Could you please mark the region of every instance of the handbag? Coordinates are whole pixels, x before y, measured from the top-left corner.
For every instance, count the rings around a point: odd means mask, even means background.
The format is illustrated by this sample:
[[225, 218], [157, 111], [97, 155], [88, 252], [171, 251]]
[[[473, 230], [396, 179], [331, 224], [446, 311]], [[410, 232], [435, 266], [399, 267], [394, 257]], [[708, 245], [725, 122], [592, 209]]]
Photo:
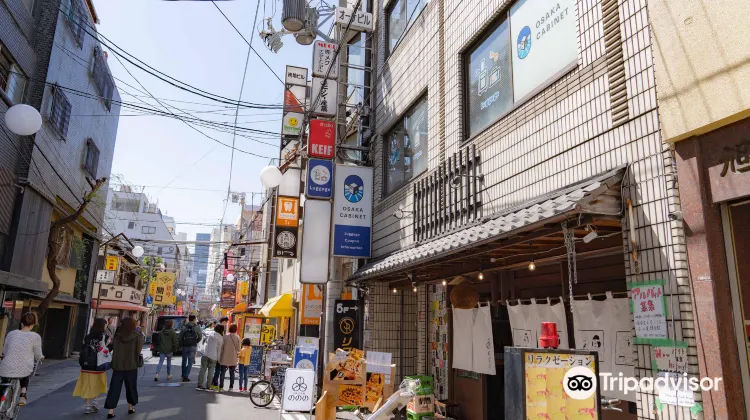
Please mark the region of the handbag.
[[97, 371], [105, 371], [111, 369], [112, 365], [112, 352], [108, 349], [106, 344], [103, 339], [97, 349]]

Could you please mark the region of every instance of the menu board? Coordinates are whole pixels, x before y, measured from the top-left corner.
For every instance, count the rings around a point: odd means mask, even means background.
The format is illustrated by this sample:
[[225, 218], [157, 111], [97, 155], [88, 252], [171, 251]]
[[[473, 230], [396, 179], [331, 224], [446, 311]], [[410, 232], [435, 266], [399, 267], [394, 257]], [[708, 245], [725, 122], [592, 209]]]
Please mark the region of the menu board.
[[263, 364], [264, 350], [264, 346], [259, 346], [255, 345], [252, 346], [249, 364], [249, 375], [259, 375], [263, 374]]

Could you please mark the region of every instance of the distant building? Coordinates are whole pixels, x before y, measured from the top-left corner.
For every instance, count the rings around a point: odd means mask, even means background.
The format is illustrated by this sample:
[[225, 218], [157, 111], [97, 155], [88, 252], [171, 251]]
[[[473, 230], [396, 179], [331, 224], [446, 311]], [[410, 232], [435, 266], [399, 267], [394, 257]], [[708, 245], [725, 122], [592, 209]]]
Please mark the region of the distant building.
[[[196, 244], [193, 260], [194, 260], [194, 270], [196, 274], [196, 286], [202, 293], [206, 287], [207, 274], [210, 246], [207, 244]], [[211, 240], [211, 234], [207, 233], [198, 233], [196, 236], [196, 242], [207, 242]]]

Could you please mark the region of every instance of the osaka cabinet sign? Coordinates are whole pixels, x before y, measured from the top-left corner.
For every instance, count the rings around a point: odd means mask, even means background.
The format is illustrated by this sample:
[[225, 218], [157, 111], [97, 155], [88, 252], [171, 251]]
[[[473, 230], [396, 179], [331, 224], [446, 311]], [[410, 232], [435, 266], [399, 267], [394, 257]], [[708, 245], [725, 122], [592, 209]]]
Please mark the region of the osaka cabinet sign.
[[335, 174], [335, 185], [333, 214], [334, 236], [333, 255], [343, 257], [369, 258], [371, 254], [371, 238], [373, 191], [373, 169], [369, 167], [342, 165], [336, 165]]

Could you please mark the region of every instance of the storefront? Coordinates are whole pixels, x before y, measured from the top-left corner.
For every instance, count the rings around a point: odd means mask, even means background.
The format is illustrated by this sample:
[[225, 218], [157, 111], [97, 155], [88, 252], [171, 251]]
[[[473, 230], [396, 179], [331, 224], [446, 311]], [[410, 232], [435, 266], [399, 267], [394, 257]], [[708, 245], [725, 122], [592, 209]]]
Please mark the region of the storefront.
[[[296, 329], [295, 321], [296, 315], [296, 310], [293, 306], [293, 293], [286, 293], [268, 300], [258, 313], [269, 319], [265, 324], [267, 332], [261, 334], [261, 341], [267, 338], [270, 333], [275, 338], [283, 338], [286, 344], [294, 344], [294, 332]], [[273, 327], [273, 332], [268, 328], [271, 324]]]
[[717, 349], [708, 350], [722, 356], [701, 365], [701, 376], [723, 376], [727, 395], [716, 395], [718, 410], [724, 405], [729, 412], [729, 418], [750, 417], [750, 348], [750, 239], [746, 234], [750, 221], [750, 119], [745, 119], [702, 135], [689, 138], [675, 143], [676, 157], [684, 222], [687, 234], [687, 250], [696, 299], [696, 313], [701, 324], [701, 334], [707, 341], [719, 336]]
[[144, 299], [144, 292], [129, 286], [123, 286], [111, 284], [106, 284], [94, 283], [91, 316], [91, 322], [96, 318], [112, 319], [113, 325], [117, 326], [121, 320], [127, 317], [132, 317], [136, 319], [139, 325], [146, 326], [151, 324], [147, 320], [149, 309], [143, 305]]
[[[618, 168], [529, 201], [456, 232], [437, 237], [364, 266], [349, 281], [367, 290], [365, 346], [366, 350], [387, 351], [394, 355], [398, 380], [411, 374], [426, 374], [434, 377], [436, 399], [459, 405], [461, 419], [505, 419], [504, 384], [504, 347], [538, 348], [541, 321], [557, 322], [561, 348], [597, 351], [600, 371], [634, 377], [635, 351], [628, 290], [622, 220], [628, 220], [621, 192], [625, 168]], [[494, 363], [489, 370], [471, 366], [472, 354], [462, 345], [475, 339], [471, 326], [457, 325], [459, 308], [478, 308], [488, 308], [492, 325], [486, 328], [494, 349]], [[614, 392], [603, 395], [622, 399], [621, 412], [605, 411], [602, 419], [636, 419], [636, 396], [632, 393], [627, 396]]]

